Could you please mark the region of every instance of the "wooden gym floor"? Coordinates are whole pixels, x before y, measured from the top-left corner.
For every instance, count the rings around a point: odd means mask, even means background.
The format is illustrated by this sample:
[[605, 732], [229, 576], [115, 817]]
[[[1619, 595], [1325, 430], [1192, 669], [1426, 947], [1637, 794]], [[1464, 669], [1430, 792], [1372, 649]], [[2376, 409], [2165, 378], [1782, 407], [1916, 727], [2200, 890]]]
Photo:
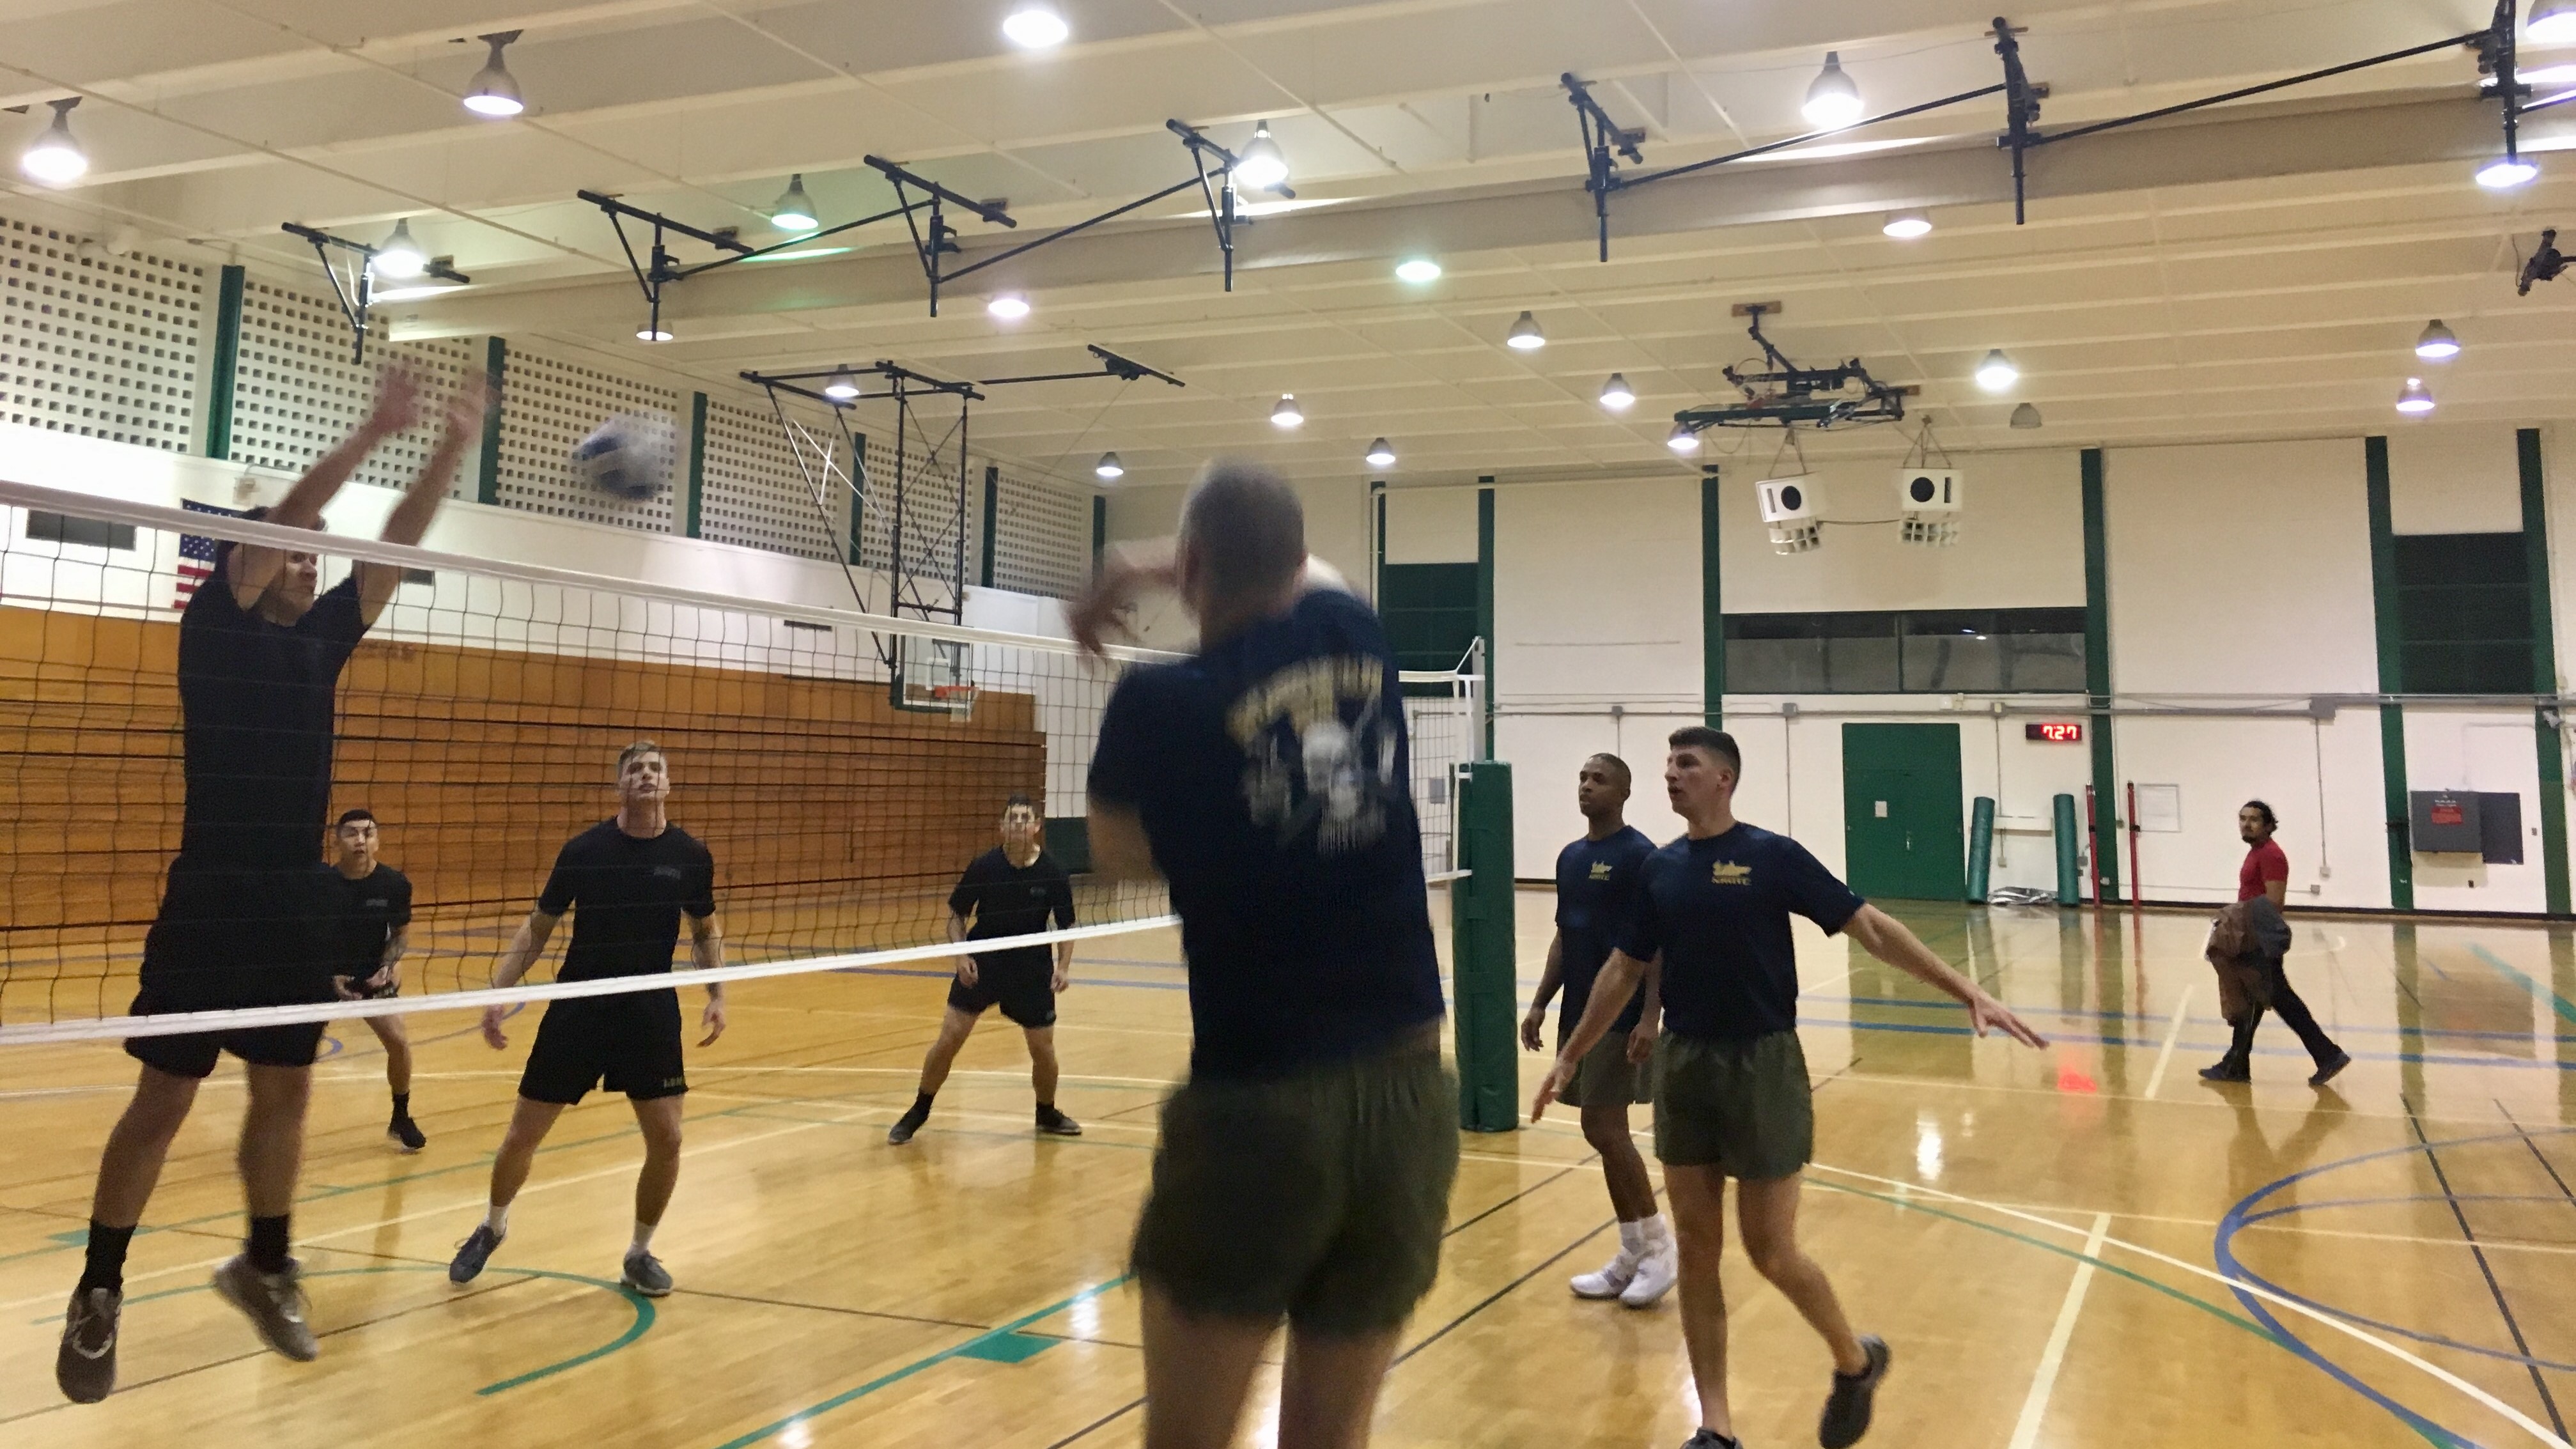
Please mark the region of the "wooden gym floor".
[[[302, 1445], [1127, 1446], [1140, 1437], [1136, 1298], [1122, 1271], [1160, 1100], [1189, 1043], [1175, 940], [1159, 932], [1086, 943], [1058, 1034], [1079, 1141], [1034, 1140], [1019, 1034], [995, 1017], [974, 1038], [928, 1129], [906, 1150], [884, 1145], [942, 1004], [936, 967], [794, 978], [738, 988], [728, 1037], [691, 1061], [687, 1167], [657, 1244], [680, 1290], [649, 1304], [615, 1288], [638, 1152], [624, 1103], [599, 1096], [562, 1119], [488, 1274], [455, 1291], [442, 1266], [473, 1222], [533, 1019], [495, 1056], [458, 1012], [415, 1016], [426, 1154], [404, 1158], [386, 1146], [380, 1057], [363, 1026], [340, 1024], [319, 1080], [297, 1230], [325, 1355], [309, 1366], [266, 1355], [205, 1282], [240, 1230], [230, 1153], [241, 1079], [229, 1064], [202, 1095], [132, 1252], [120, 1391], [100, 1407], [64, 1405], [49, 1378], [100, 1140], [122, 1101], [131, 1066], [111, 1044], [0, 1050], [0, 1436], [15, 1449], [148, 1443]], [[2267, 1025], [2252, 1087], [2210, 1088], [2193, 1075], [2223, 1044], [2197, 918], [1917, 907], [1899, 913], [2057, 1039], [2046, 1053], [1976, 1039], [1914, 983], [1801, 926], [1805, 1047], [1818, 1080], [1819, 1156], [1805, 1204], [1805, 1237], [1864, 1329], [1885, 1333], [1898, 1354], [1871, 1443], [1918, 1446], [2533, 1444], [2551, 1442], [2576, 1402], [2576, 941], [2563, 929], [2302, 919], [2290, 974], [2358, 1060], [2331, 1091], [2312, 1091], [2287, 1029]], [[1533, 1130], [1467, 1139], [1442, 1274], [1386, 1387], [1379, 1445], [1677, 1446], [1694, 1423], [1676, 1313], [1573, 1301], [1563, 1279], [1608, 1255], [1610, 1212], [1580, 1135], [1562, 1109]], [[1753, 1449], [1811, 1443], [1828, 1364], [1785, 1301], [1729, 1257], [1738, 1423]], [[1549, 933], [1547, 896], [1520, 896], [1522, 975], [1533, 979]], [[2254, 1275], [2277, 1296], [2237, 1291], [2221, 1274]]]

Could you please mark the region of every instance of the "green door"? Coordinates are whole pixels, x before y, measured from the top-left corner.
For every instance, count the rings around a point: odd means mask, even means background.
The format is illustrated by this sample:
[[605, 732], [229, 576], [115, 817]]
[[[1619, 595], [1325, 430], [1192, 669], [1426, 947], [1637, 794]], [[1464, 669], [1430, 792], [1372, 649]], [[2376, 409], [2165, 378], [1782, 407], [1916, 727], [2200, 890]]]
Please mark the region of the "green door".
[[1843, 729], [1847, 878], [1854, 891], [1871, 898], [1956, 901], [1965, 899], [1963, 815], [1959, 731], [1955, 724], [1844, 724]]

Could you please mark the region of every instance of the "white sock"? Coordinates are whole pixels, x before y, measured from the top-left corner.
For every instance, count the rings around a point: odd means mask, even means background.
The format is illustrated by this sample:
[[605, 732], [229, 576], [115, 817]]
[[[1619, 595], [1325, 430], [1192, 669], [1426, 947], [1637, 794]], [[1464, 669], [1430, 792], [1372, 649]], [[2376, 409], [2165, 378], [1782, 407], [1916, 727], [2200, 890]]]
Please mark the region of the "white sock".
[[639, 1221], [635, 1224], [633, 1240], [628, 1253], [629, 1257], [647, 1253], [657, 1225]]
[[1638, 1224], [1644, 1243], [1650, 1248], [1664, 1248], [1673, 1245], [1670, 1229], [1665, 1216], [1659, 1212], [1641, 1220]]
[[509, 1210], [507, 1205], [499, 1204], [489, 1204], [483, 1225], [491, 1230], [496, 1237], [506, 1237], [508, 1214]]
[[1618, 1224], [1619, 1236], [1623, 1252], [1633, 1256], [1642, 1256], [1647, 1246], [1647, 1242], [1642, 1223], [1623, 1221]]

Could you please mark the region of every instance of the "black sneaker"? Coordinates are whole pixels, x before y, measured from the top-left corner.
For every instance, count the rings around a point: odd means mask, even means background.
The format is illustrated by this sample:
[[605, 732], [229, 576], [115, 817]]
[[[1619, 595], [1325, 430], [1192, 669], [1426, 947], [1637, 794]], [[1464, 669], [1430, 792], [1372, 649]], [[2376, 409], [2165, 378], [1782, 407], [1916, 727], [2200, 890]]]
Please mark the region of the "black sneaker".
[[891, 1145], [902, 1145], [909, 1142], [915, 1134], [926, 1122], [927, 1112], [916, 1108], [906, 1111], [889, 1129], [886, 1140]]
[[2250, 1066], [2226, 1058], [2218, 1062], [2199, 1070], [2199, 1077], [2206, 1081], [2224, 1083], [2250, 1083]]
[[1870, 1426], [1875, 1390], [1884, 1379], [1893, 1357], [1885, 1341], [1875, 1336], [1862, 1336], [1859, 1341], [1867, 1358], [1867, 1367], [1857, 1375], [1846, 1375], [1837, 1371], [1820, 1421], [1819, 1442], [1823, 1449], [1844, 1449], [1860, 1440]]
[[74, 1403], [94, 1403], [102, 1400], [114, 1389], [121, 1291], [100, 1287], [84, 1292], [76, 1289], [67, 1309], [56, 1365], [57, 1384], [66, 1397]]
[[1066, 1137], [1077, 1137], [1082, 1135], [1082, 1128], [1050, 1103], [1036, 1108], [1035, 1129], [1042, 1134]]
[[1714, 1430], [1702, 1426], [1681, 1449], [1742, 1449], [1740, 1441], [1735, 1438], [1719, 1434]]
[[483, 1270], [491, 1256], [503, 1240], [503, 1235], [494, 1232], [488, 1224], [478, 1224], [456, 1251], [449, 1268], [449, 1277], [452, 1284], [464, 1284], [470, 1282]]
[[2352, 1059], [2348, 1052], [2338, 1049], [2332, 1059], [2319, 1065], [2315, 1071], [2308, 1079], [2308, 1084], [2314, 1087], [2323, 1087], [2352, 1063]]
[[398, 1144], [402, 1152], [415, 1153], [425, 1149], [426, 1137], [415, 1121], [407, 1113], [392, 1117], [387, 1130], [387, 1136]]
[[245, 1253], [229, 1259], [216, 1270], [212, 1283], [219, 1296], [245, 1314], [265, 1344], [276, 1353], [297, 1361], [311, 1361], [318, 1357], [319, 1345], [307, 1322], [307, 1304], [300, 1286], [297, 1264], [290, 1260], [282, 1273], [260, 1272]]

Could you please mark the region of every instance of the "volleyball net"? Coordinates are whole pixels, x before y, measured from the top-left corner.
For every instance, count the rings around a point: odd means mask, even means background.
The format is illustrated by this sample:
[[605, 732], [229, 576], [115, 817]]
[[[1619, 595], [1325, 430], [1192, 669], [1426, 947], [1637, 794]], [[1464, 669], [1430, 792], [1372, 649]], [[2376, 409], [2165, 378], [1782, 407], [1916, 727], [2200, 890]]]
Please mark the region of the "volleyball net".
[[[628, 743], [652, 739], [670, 762], [669, 819], [709, 846], [728, 966], [720, 973], [680, 972], [679, 985], [950, 959], [948, 894], [969, 862], [994, 845], [1007, 801], [1022, 795], [1041, 810], [1048, 850], [1073, 873], [1077, 925], [977, 948], [1122, 934], [1173, 925], [1163, 888], [1091, 874], [1083, 794], [1103, 706], [1125, 668], [1168, 655], [1126, 647], [1089, 659], [1064, 638], [710, 592], [276, 527], [191, 503], [185, 510], [0, 482], [0, 804], [8, 831], [0, 867], [0, 1043], [91, 1039], [609, 994], [675, 984], [665, 976], [556, 983], [551, 959], [507, 991], [488, 988], [494, 962], [530, 910], [563, 843], [617, 812], [616, 759]], [[330, 817], [361, 808], [377, 820], [382, 862], [409, 877], [414, 899], [398, 998], [131, 1017], [144, 943], [180, 840], [184, 784], [178, 641], [182, 611], [228, 542], [317, 551], [323, 591], [364, 563], [401, 569], [402, 584], [339, 675]], [[1481, 681], [1464, 669], [1404, 677], [1427, 875], [1443, 878], [1454, 866], [1455, 775], [1480, 733]], [[1004, 602], [1030, 628], [1061, 623], [1048, 602], [1011, 594], [970, 598]]]

